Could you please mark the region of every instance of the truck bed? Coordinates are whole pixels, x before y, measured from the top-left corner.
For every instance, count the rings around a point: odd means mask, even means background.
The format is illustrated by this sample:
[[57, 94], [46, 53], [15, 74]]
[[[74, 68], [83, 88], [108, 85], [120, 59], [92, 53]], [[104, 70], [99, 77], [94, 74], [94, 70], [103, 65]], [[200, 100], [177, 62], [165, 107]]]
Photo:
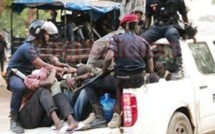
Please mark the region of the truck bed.
[[[71, 132], [68, 133], [79, 134], [120, 134], [119, 131], [119, 129], [115, 128], [117, 129], [103, 128], [99, 128], [97, 129], [91, 129], [83, 131], [79, 131]], [[60, 133], [53, 130], [49, 127], [42, 127], [44, 128], [29, 129], [25, 129], [25, 134], [53, 134]], [[10, 131], [6, 131], [8, 132], [3, 132], [3, 134], [15, 134]]]

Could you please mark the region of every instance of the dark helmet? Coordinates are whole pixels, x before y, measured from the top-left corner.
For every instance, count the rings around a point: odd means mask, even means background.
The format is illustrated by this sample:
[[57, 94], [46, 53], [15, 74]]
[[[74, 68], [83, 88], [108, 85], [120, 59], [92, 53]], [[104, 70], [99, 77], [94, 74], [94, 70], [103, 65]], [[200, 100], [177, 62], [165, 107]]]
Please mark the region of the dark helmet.
[[31, 41], [37, 38], [44, 38], [45, 31], [46, 32], [48, 32], [50, 34], [56, 34], [58, 33], [58, 29], [57, 28], [51, 21], [36, 20], [34, 21], [30, 24], [30, 25], [28, 29], [29, 33], [28, 38], [27, 36], [26, 41]]

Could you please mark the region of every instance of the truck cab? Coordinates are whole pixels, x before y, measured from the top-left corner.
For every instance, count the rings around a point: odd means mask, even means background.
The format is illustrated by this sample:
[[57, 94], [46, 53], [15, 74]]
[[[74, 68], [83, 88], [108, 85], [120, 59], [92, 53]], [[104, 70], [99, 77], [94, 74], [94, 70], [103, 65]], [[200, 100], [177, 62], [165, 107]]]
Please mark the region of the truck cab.
[[[215, 86], [214, 82], [215, 76], [215, 65], [214, 61], [215, 57], [215, 47], [212, 39], [208, 38], [199, 38], [195, 45], [192, 40], [180, 40], [182, 53], [184, 76], [182, 79], [165, 81], [161, 80], [157, 83], [145, 84], [139, 88], [123, 89], [123, 97], [122, 101], [123, 107], [123, 111], [124, 133], [133, 134], [185, 134], [206, 134], [215, 131]], [[169, 43], [164, 38], [155, 43], [157, 47], [155, 56], [168, 58], [169, 54], [171, 57], [171, 49]]]

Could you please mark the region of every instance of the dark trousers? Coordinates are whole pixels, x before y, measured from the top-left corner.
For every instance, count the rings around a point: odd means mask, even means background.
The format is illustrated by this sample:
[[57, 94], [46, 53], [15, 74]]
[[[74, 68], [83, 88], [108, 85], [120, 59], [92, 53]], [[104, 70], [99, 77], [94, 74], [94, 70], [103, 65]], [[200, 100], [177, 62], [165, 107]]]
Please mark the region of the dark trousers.
[[[144, 84], [144, 80], [143, 75], [141, 75], [137, 77], [130, 79], [123, 79], [125, 80], [119, 79], [117, 79], [113, 76], [115, 75], [108, 75], [96, 81], [85, 88], [86, 92], [87, 95], [91, 104], [91, 105], [97, 103], [98, 103], [99, 99], [99, 95], [98, 97], [99, 92], [106, 90], [110, 90], [114, 91], [116, 97], [116, 101], [114, 107], [114, 111], [118, 113], [122, 112], [121, 111], [121, 107], [120, 100], [123, 87], [124, 88], [136, 88], [141, 86]], [[85, 81], [86, 82], [90, 80]]]
[[119, 114], [120, 114], [122, 110], [122, 106], [121, 102], [122, 98], [122, 90], [125, 88], [137, 88], [141, 87], [144, 83], [144, 75], [142, 74], [140, 74], [133, 77], [134, 78], [122, 79], [117, 79], [115, 80], [115, 84], [117, 89], [116, 90], [116, 99], [114, 107], [114, 111]]
[[5, 56], [4, 51], [3, 54], [0, 54], [0, 58], [1, 66], [1, 72], [5, 71], [4, 70], [4, 66]]
[[22, 99], [24, 94], [25, 94], [26, 88], [26, 87], [22, 79], [15, 75], [12, 75], [9, 79], [9, 89], [12, 93], [10, 105], [11, 112], [18, 112], [20, 108]]
[[180, 36], [177, 29], [172, 25], [166, 25], [164, 26], [159, 26], [153, 27], [144, 32], [141, 36], [142, 37], [146, 39], [150, 44], [158, 40], [159, 39], [163, 38], [167, 38], [167, 39], [171, 45], [172, 46], [173, 54], [174, 57], [180, 57], [181, 55], [181, 49], [179, 41], [180, 37]]
[[20, 120], [21, 124], [24, 128], [29, 129], [40, 127], [47, 127], [52, 125], [53, 123], [52, 118], [51, 120], [50, 114], [54, 111], [55, 111], [60, 113], [63, 119], [66, 119], [67, 116], [72, 113], [72, 110], [70, 105], [66, 97], [63, 93], [60, 93], [56, 95], [52, 98], [51, 94], [49, 90], [44, 88], [39, 88], [32, 97], [21, 110], [20, 113]]
[[[90, 103], [93, 104], [98, 103], [99, 99], [99, 98], [98, 94], [105, 90], [111, 90], [115, 92], [116, 91], [116, 87], [114, 81], [115, 83], [115, 79], [113, 75], [108, 75], [104, 77], [100, 79], [99, 79], [91, 84], [85, 88], [87, 97], [88, 97]], [[84, 83], [90, 81], [90, 79], [88, 79], [84, 81]]]
[[88, 97], [86, 93], [86, 90], [84, 89], [74, 95], [72, 91], [67, 89], [66, 89], [62, 92], [65, 94], [69, 101], [71, 106], [73, 107], [74, 116], [75, 120], [80, 121], [81, 121], [87, 118], [92, 111], [92, 108], [90, 104], [89, 106], [89, 102]]

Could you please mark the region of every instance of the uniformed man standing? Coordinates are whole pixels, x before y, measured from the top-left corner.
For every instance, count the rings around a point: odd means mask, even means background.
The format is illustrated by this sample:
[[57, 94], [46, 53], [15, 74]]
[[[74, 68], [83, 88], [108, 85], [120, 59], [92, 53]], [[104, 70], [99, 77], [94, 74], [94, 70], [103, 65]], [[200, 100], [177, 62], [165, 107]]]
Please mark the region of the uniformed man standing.
[[[184, 0], [147, 0], [146, 3], [146, 14], [145, 12], [146, 17], [145, 28], [149, 30], [144, 32], [141, 36], [147, 40], [150, 43], [154, 42], [159, 39], [165, 37], [170, 43], [172, 47], [173, 55], [174, 59], [173, 63], [175, 70], [171, 70], [174, 72], [171, 76], [171, 79], [181, 79], [183, 76], [182, 62], [182, 58], [181, 49], [179, 41], [180, 37], [178, 30], [176, 29], [177, 23], [179, 19], [179, 15], [176, 13], [178, 12], [180, 13], [184, 22], [188, 23], [187, 11], [186, 8]], [[149, 28], [151, 23], [151, 19], [152, 15], [154, 19], [154, 26], [150, 28]]]

